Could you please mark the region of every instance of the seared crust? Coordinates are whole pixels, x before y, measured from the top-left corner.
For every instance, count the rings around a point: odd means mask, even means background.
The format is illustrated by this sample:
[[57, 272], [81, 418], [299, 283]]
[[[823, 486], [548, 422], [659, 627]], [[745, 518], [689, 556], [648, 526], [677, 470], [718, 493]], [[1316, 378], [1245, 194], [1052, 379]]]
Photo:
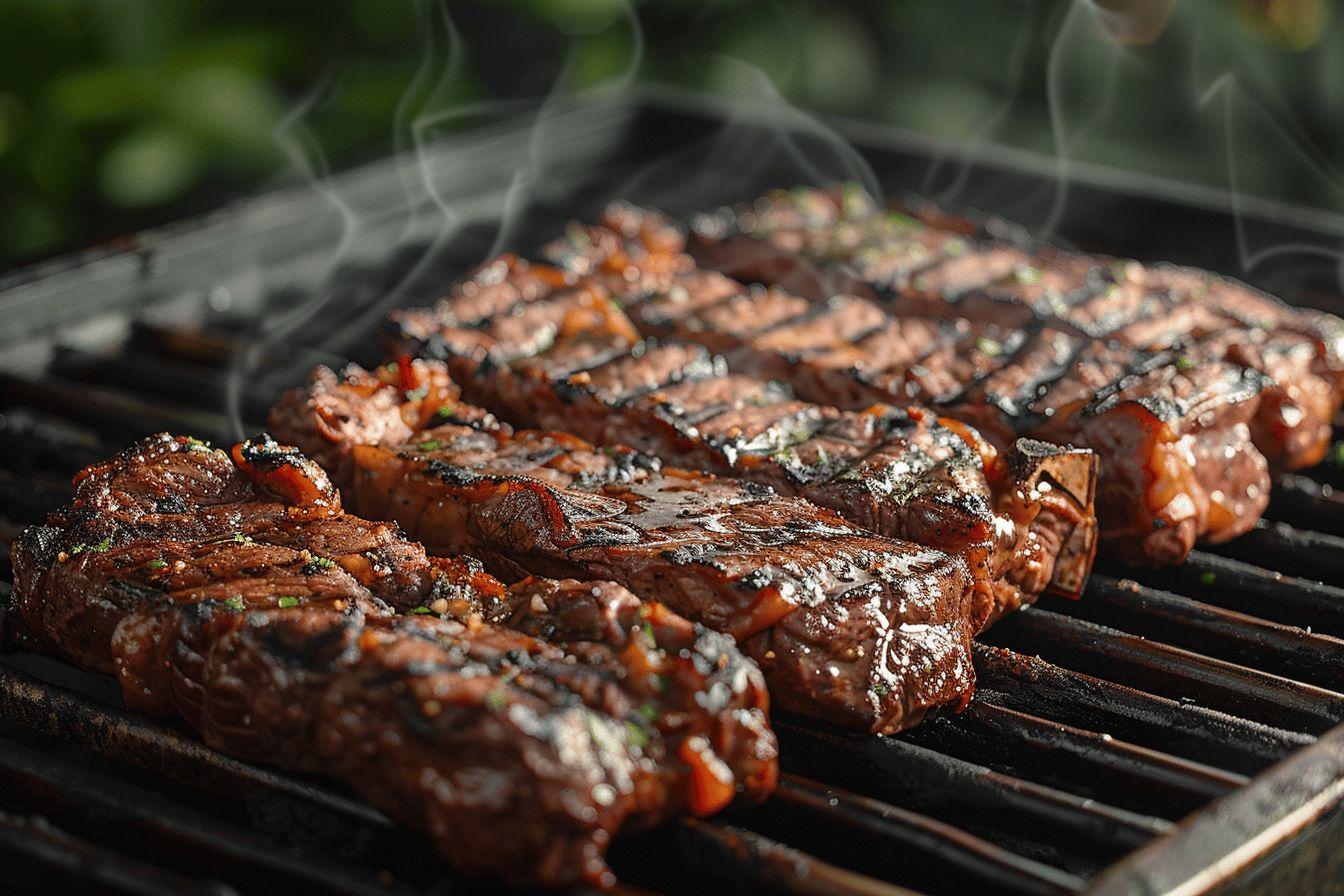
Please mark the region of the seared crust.
[[[1269, 472], [1318, 463], [1329, 443], [1331, 421], [1344, 400], [1344, 323], [1329, 314], [1291, 307], [1235, 281], [1191, 269], [1072, 254], [1021, 240], [1000, 223], [954, 219], [924, 205], [903, 211], [880, 210], [860, 189], [846, 189], [777, 191], [748, 206], [704, 217], [695, 226], [690, 249], [705, 265], [748, 279], [776, 284], [817, 302], [859, 304], [889, 312], [889, 320], [847, 344], [822, 334], [789, 344], [790, 382], [806, 396], [854, 407], [877, 400], [931, 402], [978, 426], [1001, 442], [1020, 434], [1088, 446], [1101, 455], [1097, 514], [1108, 549], [1134, 562], [1178, 563], [1198, 540], [1221, 541], [1245, 531], [1259, 518], [1268, 498]], [[739, 349], [757, 366], [780, 363], [758, 335]]]
[[460, 868], [520, 883], [607, 883], [604, 850], [617, 830], [651, 824], [678, 812], [713, 813], [737, 796], [758, 799], [772, 788], [777, 770], [762, 675], [729, 641], [611, 583], [528, 579], [507, 588], [471, 560], [429, 557], [394, 526], [346, 515], [327, 476], [307, 457], [264, 436], [239, 445], [229, 454], [189, 439], [159, 434], [78, 475], [75, 500], [17, 541], [10, 632], [22, 643], [118, 678], [129, 707], [184, 717], [212, 746], [235, 755], [340, 777], [376, 806], [429, 833], [442, 853]]
[[[293, 390], [271, 413], [272, 428], [315, 452], [349, 455], [350, 477], [341, 483], [343, 496], [364, 514], [395, 519], [436, 551], [472, 551], [498, 571], [613, 579], [642, 595], [655, 596], [686, 616], [734, 636], [765, 668], [776, 705], [816, 717], [875, 731], [893, 731], [914, 723], [934, 708], [962, 705], [971, 691], [970, 636], [977, 630], [965, 560], [943, 552], [873, 535], [797, 497], [782, 497], [763, 485], [670, 468], [630, 448], [598, 448], [569, 434], [482, 424], [467, 425], [439, 414], [415, 397], [387, 413], [428, 423], [402, 444], [376, 444], [353, 431], [348, 413], [378, 381], [386, 391], [399, 389], [398, 371], [347, 369], [340, 377], [319, 367], [306, 390]], [[441, 363], [417, 361], [411, 367], [425, 382], [440, 382], [446, 370]], [[447, 417], [464, 410], [454, 399]]]

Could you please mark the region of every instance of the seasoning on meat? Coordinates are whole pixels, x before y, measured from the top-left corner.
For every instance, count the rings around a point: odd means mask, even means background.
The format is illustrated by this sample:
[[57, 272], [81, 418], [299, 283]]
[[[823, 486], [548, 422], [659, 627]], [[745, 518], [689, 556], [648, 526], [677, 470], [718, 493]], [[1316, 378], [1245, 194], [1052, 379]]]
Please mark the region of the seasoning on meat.
[[[728, 640], [612, 583], [525, 579], [507, 588], [471, 560], [430, 557], [392, 526], [347, 515], [327, 476], [306, 456], [263, 437], [223, 451], [164, 433], [78, 474], [74, 501], [17, 541], [10, 630], [22, 643], [118, 679], [130, 708], [183, 717], [210, 745], [236, 756], [338, 777], [400, 821], [425, 830], [455, 866], [517, 883], [604, 884], [612, 879], [602, 857], [613, 834], [682, 813], [711, 814], [736, 797], [759, 799], [774, 786], [777, 759], [761, 674]], [[706, 768], [719, 786], [706, 787]]]

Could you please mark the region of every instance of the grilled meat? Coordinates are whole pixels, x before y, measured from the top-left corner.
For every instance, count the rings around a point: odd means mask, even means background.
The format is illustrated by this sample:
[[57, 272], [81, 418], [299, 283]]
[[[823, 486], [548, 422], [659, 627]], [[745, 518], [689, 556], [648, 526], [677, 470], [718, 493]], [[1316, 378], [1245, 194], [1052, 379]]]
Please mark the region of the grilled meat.
[[[521, 425], [566, 430], [601, 445], [630, 445], [671, 463], [766, 484], [780, 494], [803, 497], [877, 533], [956, 554], [966, 560], [975, 580], [974, 622], [979, 629], [1049, 587], [1075, 595], [1087, 576], [1096, 541], [1092, 513], [1093, 460], [1089, 452], [1036, 446], [1026, 454], [1014, 444], [998, 451], [966, 426], [915, 407], [900, 410], [881, 404], [850, 412], [798, 400], [779, 383], [730, 371], [722, 359], [694, 342], [645, 340], [606, 290], [617, 284], [638, 284], [625, 300], [646, 289], [657, 295], [672, 282], [688, 296], [701, 296], [687, 287], [703, 283], [711, 291], [731, 280], [656, 267], [658, 286], [620, 269], [518, 304], [508, 313], [464, 327], [456, 323], [468, 317], [452, 294], [431, 309], [398, 312], [388, 323], [388, 351], [394, 355], [444, 358], [469, 397]], [[495, 264], [476, 276], [498, 277]], [[457, 296], [475, 292], [458, 286]]]
[[[1107, 550], [1138, 562], [1177, 563], [1199, 540], [1224, 541], [1254, 526], [1268, 500], [1269, 470], [1319, 461], [1344, 389], [1344, 325], [1327, 315], [1290, 308], [1239, 284], [1183, 269], [1071, 255], [1047, 248], [1026, 249], [984, 228], [921, 208], [922, 221], [901, 213], [879, 212], [858, 190], [777, 193], [751, 206], [699, 220], [693, 248], [702, 260], [736, 275], [778, 285], [772, 290], [750, 289], [703, 272], [642, 294], [626, 294], [628, 314], [642, 333], [693, 341], [723, 353], [733, 371], [788, 382], [799, 397], [844, 408], [863, 408], [874, 402], [929, 404], [980, 429], [1001, 447], [1020, 435], [1096, 449], [1101, 463], [1097, 512]], [[609, 221], [552, 247], [550, 256], [578, 272], [600, 266], [599, 247], [642, 240], [639, 229]], [[643, 251], [679, 252], [666, 235]], [[667, 220], [650, 211], [648, 228], [666, 228]], [[590, 247], [582, 265], [574, 265], [579, 246]]]
[[396, 520], [435, 551], [471, 550], [502, 574], [530, 573], [614, 580], [716, 630], [731, 634], [763, 668], [777, 707], [853, 727], [889, 732], [914, 724], [933, 708], [962, 705], [971, 693], [970, 638], [974, 632], [969, 573], [961, 557], [868, 533], [799, 498], [778, 496], [767, 486], [672, 468], [629, 448], [598, 448], [566, 433], [510, 429], [455, 398], [443, 363], [416, 361], [384, 366], [373, 374], [350, 367], [340, 377], [322, 367], [313, 372], [308, 389], [289, 392], [271, 413], [271, 426], [338, 473], [342, 494], [361, 514]]
[[212, 746], [234, 755], [338, 777], [395, 817], [428, 832], [442, 853], [460, 868], [521, 883], [609, 883], [603, 853], [617, 830], [651, 824], [678, 812], [713, 813], [738, 795], [758, 798], [773, 786], [776, 754], [760, 672], [726, 639], [610, 583], [527, 579], [506, 588], [470, 560], [429, 557], [391, 526], [346, 515], [326, 475], [305, 457], [266, 438], [238, 445], [230, 455], [193, 440], [159, 435], [79, 474], [74, 501], [17, 541], [10, 628], [21, 642], [118, 679], [129, 707], [184, 717]]
[[[863, 192], [847, 187], [837, 192], [806, 190], [772, 194], [747, 212], [703, 220], [695, 249], [716, 267], [772, 282], [789, 281], [797, 292], [819, 299], [844, 291], [884, 299], [899, 316], [927, 314], [993, 322], [1010, 329], [1044, 324], [1149, 353], [1174, 351], [1195, 363], [1226, 362], [1255, 369], [1269, 378], [1252, 427], [1257, 448], [1280, 470], [1318, 463], [1328, 445], [1330, 420], [1344, 397], [1344, 322], [1326, 313], [1290, 306], [1235, 281], [1193, 269], [1074, 254], [997, 237], [998, 231], [921, 208], [920, 218], [877, 209]], [[761, 255], [773, 255], [773, 271], [758, 270]]]

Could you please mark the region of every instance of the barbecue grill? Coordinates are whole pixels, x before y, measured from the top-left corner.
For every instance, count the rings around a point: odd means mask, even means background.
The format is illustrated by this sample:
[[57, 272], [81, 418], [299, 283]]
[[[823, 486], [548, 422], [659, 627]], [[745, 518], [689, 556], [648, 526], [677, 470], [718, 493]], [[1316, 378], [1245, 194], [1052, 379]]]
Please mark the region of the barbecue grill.
[[[1080, 603], [1050, 598], [995, 625], [976, 648], [979, 694], [967, 710], [890, 738], [859, 736], [787, 718], [776, 719], [787, 774], [768, 804], [622, 838], [610, 856], [627, 892], [1153, 894], [1344, 892], [1344, 491], [1344, 467], [1332, 462], [1280, 480], [1266, 519], [1240, 540], [1195, 551], [1183, 566], [1157, 571], [1101, 563]], [[163, 429], [224, 442], [259, 427], [266, 408], [315, 362], [377, 361], [373, 328], [388, 306], [431, 301], [452, 277], [499, 246], [536, 247], [571, 216], [592, 216], [608, 198], [631, 198], [683, 213], [817, 175], [854, 175], [853, 147], [887, 189], [956, 187], [952, 202], [1043, 224], [1060, 187], [1051, 160], [951, 144], [847, 122], [823, 127], [791, 113], [649, 91], [548, 105], [522, 119], [503, 119], [321, 182], [241, 202], [216, 213], [0, 279], [3, 402], [0, 408], [0, 537], [6, 543], [67, 498], [69, 474], [140, 436]], [[273, 891], [425, 894], [489, 889], [448, 872], [423, 840], [326, 782], [279, 773], [213, 753], [183, 728], [125, 712], [111, 683], [43, 657], [10, 652], [0, 663], [0, 875], [9, 891], [49, 891], [58, 884], [94, 892], [145, 894]], [[1088, 250], [1190, 263], [1241, 276], [1242, 255], [1273, 245], [1333, 246], [1344, 236], [1344, 219], [1074, 165], [1054, 237]], [[1248, 279], [1293, 301], [1341, 311], [1335, 272], [1321, 252], [1257, 265]]]

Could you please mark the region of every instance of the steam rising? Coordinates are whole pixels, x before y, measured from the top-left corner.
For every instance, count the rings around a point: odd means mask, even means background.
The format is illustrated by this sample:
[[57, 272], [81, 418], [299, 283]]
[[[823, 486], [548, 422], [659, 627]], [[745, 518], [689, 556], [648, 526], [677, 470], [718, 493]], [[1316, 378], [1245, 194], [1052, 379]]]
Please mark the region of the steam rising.
[[[420, 60], [391, 121], [393, 149], [415, 162], [403, 168], [400, 234], [390, 252], [380, 245], [382, 262], [395, 253], [398, 269], [353, 305], [344, 273], [371, 229], [354, 198], [342, 194], [308, 122], [337, 87], [336, 66], [287, 114], [274, 133], [291, 167], [340, 219], [339, 238], [329, 251], [325, 281], [297, 305], [261, 318], [251, 348], [236, 357], [229, 384], [227, 412], [241, 435], [245, 390], [275, 391], [300, 382], [315, 360], [335, 361], [368, 341], [390, 307], [430, 301], [447, 285], [447, 270], [467, 231], [492, 233], [489, 254], [519, 245], [531, 210], [540, 205], [564, 206], [582, 174], [560, 168], [553, 151], [560, 117], [575, 106], [625, 102], [639, 87], [646, 43], [639, 18], [629, 3], [608, 27], [628, 34], [629, 56], [621, 72], [598, 86], [577, 86], [575, 43], [541, 99], [459, 102], [466, 47], [443, 1], [419, 0]], [[1319, 154], [1273, 99], [1270, 80], [1249, 61], [1244, 69], [1211, 67], [1208, 38], [1196, 30], [1163, 0], [1145, 4], [1162, 15], [1142, 22], [1116, 19], [1116, 3], [1073, 0], [1046, 17], [1036, 2], [1027, 2], [1007, 60], [999, 104], [971, 129], [972, 137], [936, 157], [917, 186], [938, 203], [955, 209], [987, 198], [968, 195], [969, 175], [1007, 138], [1019, 110], [1030, 54], [1044, 46], [1053, 176], [1045, 192], [1005, 175], [988, 202], [989, 210], [1021, 222], [1042, 238], [1055, 238], [1073, 202], [1070, 188], [1079, 165], [1100, 142], [1141, 124], [1118, 119], [1116, 91], [1134, 89], [1121, 75], [1143, 70], [1151, 61], [1129, 44], [1157, 39], [1180, 46], [1188, 61], [1190, 118], [1206, 125], [1208, 163], [1225, 166], [1226, 191], [1237, 219], [1237, 249], [1246, 272], [1277, 259], [1300, 256], [1328, 259], [1344, 289], [1344, 245], [1282, 241], [1254, 225], [1239, 143], [1259, 139], [1281, 147], [1281, 164], [1299, 166], [1332, 204], [1344, 204], [1344, 177]], [[743, 186], [766, 179], [779, 186], [855, 181], [881, 199], [881, 181], [864, 156], [822, 119], [790, 104], [765, 72], [737, 58], [706, 58], [735, 90], [720, 119], [702, 138], [604, 186], [606, 198], [643, 202], [682, 214], [749, 198]], [[447, 134], [520, 117], [528, 120], [525, 162], [511, 172], [498, 172], [508, 186], [460, 194], [446, 189], [440, 147]], [[317, 323], [320, 337], [304, 339], [305, 328]], [[297, 343], [316, 347], [308, 350], [285, 349]], [[1178, 91], [1179, 82], [1157, 86]]]

